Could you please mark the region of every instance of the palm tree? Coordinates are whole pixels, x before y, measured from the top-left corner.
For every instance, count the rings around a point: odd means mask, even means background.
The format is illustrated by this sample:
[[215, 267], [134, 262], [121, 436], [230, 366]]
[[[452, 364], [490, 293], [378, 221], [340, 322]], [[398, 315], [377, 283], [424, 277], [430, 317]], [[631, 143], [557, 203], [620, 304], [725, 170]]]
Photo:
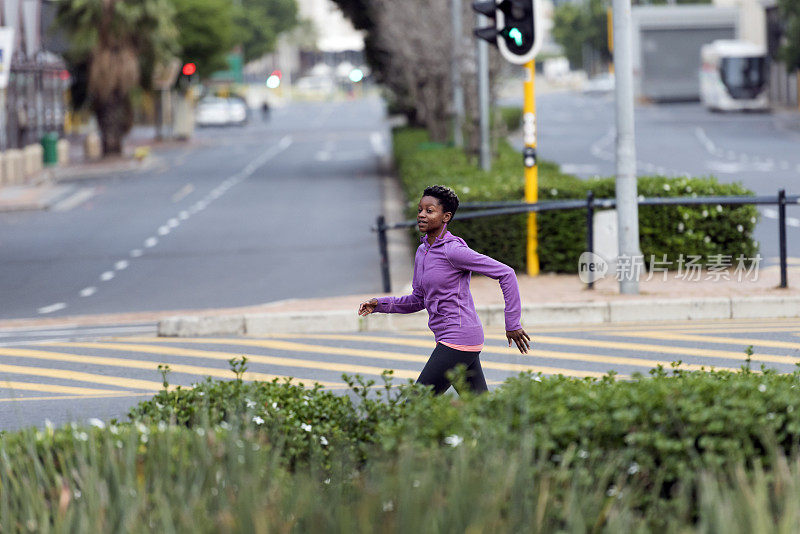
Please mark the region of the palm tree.
[[153, 65], [174, 54], [177, 49], [177, 31], [172, 22], [174, 8], [170, 0], [59, 0], [57, 24], [69, 34], [72, 49], [68, 55], [76, 62], [86, 62], [88, 69], [87, 89], [89, 104], [96, 117], [101, 133], [104, 154], [121, 154], [123, 136], [130, 131], [133, 121], [131, 91], [141, 83], [143, 71], [151, 73]]

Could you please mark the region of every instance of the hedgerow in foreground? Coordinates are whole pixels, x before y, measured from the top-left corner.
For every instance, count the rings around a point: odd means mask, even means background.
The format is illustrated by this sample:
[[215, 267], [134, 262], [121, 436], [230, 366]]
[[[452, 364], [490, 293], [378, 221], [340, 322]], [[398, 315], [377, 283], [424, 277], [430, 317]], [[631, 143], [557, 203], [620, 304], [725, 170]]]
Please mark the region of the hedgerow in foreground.
[[417, 387], [382, 385], [351, 379], [351, 396], [284, 383], [201, 382], [192, 389], [166, 390], [131, 411], [129, 422], [14, 432], [0, 436], [0, 531], [216, 531], [257, 532], [327, 530], [348, 531], [592, 531], [681, 530], [749, 532], [783, 521], [789, 532], [800, 528], [796, 504], [800, 484], [797, 442], [800, 426], [799, 371], [785, 376], [769, 370], [733, 372], [685, 372], [676, 367], [668, 372], [663, 367], [622, 382], [610, 374], [599, 380], [522, 374], [490, 393], [476, 397], [432, 397]]

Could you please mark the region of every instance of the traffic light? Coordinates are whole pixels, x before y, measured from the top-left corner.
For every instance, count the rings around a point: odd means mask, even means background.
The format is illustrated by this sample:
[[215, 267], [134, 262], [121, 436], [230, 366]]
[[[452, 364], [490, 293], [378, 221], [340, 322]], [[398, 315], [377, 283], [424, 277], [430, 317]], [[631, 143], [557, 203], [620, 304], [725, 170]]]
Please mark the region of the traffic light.
[[182, 74], [186, 76], [191, 76], [196, 73], [196, 67], [195, 63], [190, 62], [183, 64], [182, 70]]
[[473, 10], [495, 20], [492, 26], [474, 29], [474, 34], [478, 37], [498, 46], [502, 56], [509, 62], [521, 65], [533, 60], [541, 45], [542, 33], [538, 27], [538, 2], [534, 0], [480, 0], [472, 3]]

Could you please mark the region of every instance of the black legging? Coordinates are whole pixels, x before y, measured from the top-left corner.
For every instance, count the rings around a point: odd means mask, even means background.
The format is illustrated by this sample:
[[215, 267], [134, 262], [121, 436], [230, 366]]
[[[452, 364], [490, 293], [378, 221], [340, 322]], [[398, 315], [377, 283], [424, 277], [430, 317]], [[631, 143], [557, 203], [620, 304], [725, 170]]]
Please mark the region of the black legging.
[[453, 384], [446, 378], [446, 373], [460, 363], [466, 365], [466, 381], [471, 390], [476, 393], [486, 392], [488, 389], [479, 358], [480, 352], [473, 352], [457, 350], [437, 342], [435, 348], [417, 380], [417, 384], [434, 385], [434, 393], [438, 395], [443, 393]]

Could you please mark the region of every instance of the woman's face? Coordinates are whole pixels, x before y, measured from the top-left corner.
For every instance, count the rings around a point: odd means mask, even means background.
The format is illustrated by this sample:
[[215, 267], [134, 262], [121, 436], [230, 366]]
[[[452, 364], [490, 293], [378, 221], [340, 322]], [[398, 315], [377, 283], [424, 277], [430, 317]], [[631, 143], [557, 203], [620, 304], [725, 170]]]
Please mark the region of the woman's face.
[[445, 213], [442, 206], [437, 198], [430, 196], [423, 196], [418, 205], [418, 214], [417, 218], [419, 231], [430, 234], [440, 230], [445, 223], [449, 222], [452, 216], [451, 212]]

